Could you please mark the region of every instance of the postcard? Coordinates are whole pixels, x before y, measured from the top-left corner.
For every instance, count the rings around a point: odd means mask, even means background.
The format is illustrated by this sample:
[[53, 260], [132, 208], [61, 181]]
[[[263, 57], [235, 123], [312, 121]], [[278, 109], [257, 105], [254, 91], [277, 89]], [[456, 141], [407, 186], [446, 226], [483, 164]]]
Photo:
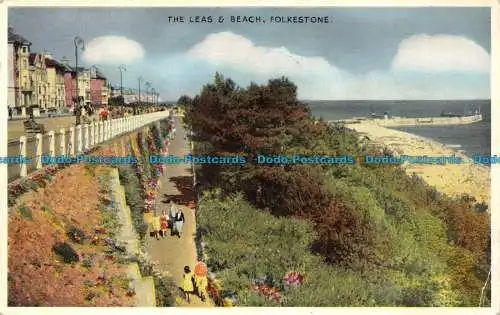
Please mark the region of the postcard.
[[492, 133], [491, 70], [491, 7], [472, 7], [54, 7], [8, 7], [6, 104], [8, 138], [7, 155], [0, 158], [8, 174], [8, 307], [24, 307], [476, 307], [491, 307], [491, 169], [500, 162], [490, 146]]

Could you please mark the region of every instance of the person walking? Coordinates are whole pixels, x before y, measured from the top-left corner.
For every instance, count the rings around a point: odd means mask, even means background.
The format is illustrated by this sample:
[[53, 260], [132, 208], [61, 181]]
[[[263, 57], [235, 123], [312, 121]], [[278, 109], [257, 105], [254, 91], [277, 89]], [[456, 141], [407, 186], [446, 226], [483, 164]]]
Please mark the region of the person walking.
[[152, 220], [152, 225], [153, 235], [158, 241], [159, 239], [159, 232], [161, 228], [160, 217], [156, 216], [154, 216]]
[[189, 302], [190, 304], [190, 294], [194, 293], [194, 288], [193, 283], [194, 279], [189, 266], [185, 266], [184, 268], [184, 272], [182, 282], [182, 290], [184, 294], [184, 298], [188, 304]]
[[172, 200], [170, 203], [169, 219], [171, 231], [171, 235], [172, 237], [175, 233], [175, 220], [177, 212], [177, 211], [173, 202]]
[[207, 276], [201, 276], [195, 275], [195, 282], [198, 294], [202, 302], [206, 302], [205, 301], [208, 294], [207, 292], [208, 282]]
[[9, 120], [12, 120], [13, 116], [13, 111], [11, 107], [9, 107], [8, 112], [9, 116]]
[[200, 261], [195, 265], [194, 272], [194, 278], [196, 289], [196, 291], [202, 302], [205, 302], [206, 298], [208, 295], [207, 291], [208, 287], [208, 269], [205, 263]]
[[101, 108], [99, 115], [101, 120], [102, 121], [106, 121], [108, 118], [109, 112], [106, 106], [103, 105]]
[[185, 220], [183, 212], [179, 209], [177, 209], [177, 211], [175, 219], [175, 229], [177, 234], [179, 238], [181, 238], [183, 231], [183, 225]]
[[166, 234], [168, 226], [168, 217], [167, 219], [166, 211], [164, 210], [161, 217], [160, 218], [160, 223], [161, 233], [160, 233], [162, 238], [164, 238]]

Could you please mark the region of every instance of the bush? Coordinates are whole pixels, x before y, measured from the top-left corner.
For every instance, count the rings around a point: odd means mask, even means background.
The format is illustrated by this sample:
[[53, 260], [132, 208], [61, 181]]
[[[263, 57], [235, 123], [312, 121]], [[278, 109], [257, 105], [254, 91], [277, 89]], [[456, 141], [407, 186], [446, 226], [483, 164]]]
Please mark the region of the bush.
[[[310, 244], [316, 238], [312, 226], [308, 223], [292, 219], [277, 219], [252, 207], [244, 201], [240, 194], [221, 201], [217, 192], [205, 195], [199, 202], [197, 216], [199, 233], [201, 234], [206, 245], [205, 249], [208, 257], [208, 266], [220, 278], [224, 292], [237, 292], [241, 306], [357, 306], [378, 305], [385, 303], [371, 284], [348, 270], [325, 265], [319, 257], [312, 255], [309, 251]], [[271, 284], [282, 291], [282, 299], [280, 303], [272, 302], [263, 298], [249, 288], [253, 281], [265, 275]], [[281, 280], [287, 271], [297, 271], [304, 276], [304, 283], [297, 289], [285, 290]]]
[[66, 234], [68, 238], [72, 240], [74, 242], [79, 244], [83, 244], [86, 236], [84, 232], [76, 227], [75, 228], [74, 226], [69, 228]]
[[[298, 268], [304, 264], [311, 267], [307, 272], [308, 277], [318, 276], [316, 286], [304, 283], [299, 290], [284, 293], [280, 305], [292, 305], [304, 295], [303, 306], [313, 300], [316, 306], [331, 303], [335, 305], [436, 306], [477, 306], [481, 288], [487, 276], [490, 259], [488, 255], [489, 216], [486, 204], [478, 204], [469, 196], [452, 199], [430, 187], [418, 175], [407, 176], [405, 168], [392, 165], [278, 165], [266, 166], [247, 163], [244, 167], [200, 166], [197, 171], [200, 187], [220, 188], [219, 192], [205, 196], [198, 204], [199, 235], [207, 241], [205, 249], [210, 267], [222, 277], [225, 293], [238, 292], [238, 300], [245, 305], [277, 305], [247, 288], [254, 277], [267, 276], [275, 286], [280, 287], [279, 276], [287, 268]], [[187, 107], [184, 121], [195, 134], [196, 150], [205, 154], [225, 152], [231, 155], [241, 152], [253, 157], [259, 154], [271, 155], [300, 153], [306, 155], [348, 155], [353, 156], [395, 154], [391, 149], [377, 145], [341, 125], [330, 126], [312, 120], [307, 106], [297, 100], [297, 87], [285, 78], [271, 80], [265, 85], [252, 84], [247, 88], [240, 88], [217, 73], [213, 84], [207, 84]], [[312, 262], [311, 249], [322, 256], [328, 264]], [[261, 211], [252, 207], [239, 196], [232, 195], [244, 191], [246, 200]], [[284, 222], [297, 230], [297, 237], [283, 226]], [[340, 284], [341, 291], [330, 289], [329, 283]], [[282, 239], [273, 238], [281, 233]]]
[[158, 269], [157, 265], [153, 262], [141, 252], [141, 255], [137, 259], [140, 269], [142, 277], [148, 277], [150, 276], [154, 278], [155, 285], [156, 301], [156, 307], [164, 307], [175, 306], [175, 301], [178, 288], [173, 279]]
[[91, 269], [93, 265], [93, 263], [92, 258], [88, 257], [90, 258], [85, 258], [82, 262], [82, 266], [86, 268]]
[[178, 291], [178, 287], [173, 279], [162, 276], [155, 276], [154, 279], [155, 283], [156, 303], [156, 307], [166, 307], [175, 305], [176, 292]]
[[145, 222], [141, 222], [143, 223], [138, 223], [136, 227], [136, 230], [140, 239], [142, 240], [145, 239], [146, 235], [147, 235], [148, 229], [149, 228], [147, 223]]
[[53, 245], [52, 249], [56, 255], [57, 255], [62, 258], [63, 261], [68, 264], [79, 261], [79, 257], [75, 250], [68, 244], [64, 242], [65, 243], [57, 243]]

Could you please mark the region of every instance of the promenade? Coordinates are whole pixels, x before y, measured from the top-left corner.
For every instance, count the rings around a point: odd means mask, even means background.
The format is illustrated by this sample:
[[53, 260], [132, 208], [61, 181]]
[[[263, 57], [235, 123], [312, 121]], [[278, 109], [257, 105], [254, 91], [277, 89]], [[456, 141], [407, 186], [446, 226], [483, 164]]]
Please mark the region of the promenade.
[[[8, 182], [11, 182], [22, 176], [22, 169], [25, 168], [28, 174], [42, 167], [39, 163], [41, 155], [45, 154], [60, 155], [74, 154], [80, 152], [85, 152], [95, 146], [119, 135], [130, 132], [140, 127], [168, 116], [169, 111], [157, 111], [153, 112], [148, 112], [137, 115], [111, 119], [97, 124], [82, 124], [80, 132], [75, 124], [75, 116], [67, 117], [43, 118], [37, 119], [36, 121], [45, 125], [46, 133], [37, 141], [36, 135], [28, 135], [24, 133], [24, 129], [22, 121], [9, 121], [8, 126], [8, 134], [9, 140], [7, 146], [7, 153], [9, 157], [26, 156], [28, 160], [26, 164], [12, 164], [7, 165], [8, 171]], [[20, 140], [20, 136], [26, 136], [25, 142]], [[73, 137], [70, 128], [74, 127], [73, 132]], [[64, 129], [64, 134], [61, 134], [61, 129]]]
[[[183, 211], [185, 218], [182, 237], [170, 236], [170, 229], [165, 239], [156, 240], [154, 237], [149, 237], [149, 232], [146, 243], [148, 253], [152, 260], [158, 262], [160, 269], [166, 271], [171, 275], [178, 286], [181, 286], [183, 270], [184, 266], [189, 266], [193, 271], [197, 259], [195, 238], [196, 236], [196, 221], [195, 210], [187, 207], [188, 202], [194, 199], [192, 188], [193, 181], [190, 164], [173, 164], [166, 166], [164, 174], [160, 179], [160, 187], [158, 193], [157, 205], [153, 213], [146, 216], [147, 221], [151, 219], [153, 215], [161, 215], [163, 210], [168, 211], [170, 206], [167, 200], [173, 200], [178, 208]], [[175, 138], [171, 142], [169, 146], [169, 154], [179, 156], [187, 154], [190, 150], [188, 141], [184, 139], [186, 132], [181, 123], [181, 118], [176, 117], [175, 125], [177, 130]], [[183, 302], [180, 306], [211, 306], [208, 298], [205, 303], [195, 296], [191, 296], [191, 302], [189, 305]]]
[[[50, 118], [46, 117], [42, 118], [37, 118], [34, 120], [38, 123], [45, 125], [45, 129], [49, 131], [51, 130], [58, 131], [62, 128], [68, 129], [70, 127], [75, 126], [75, 116], [63, 116], [59, 117], [52, 117]], [[25, 135], [24, 127], [23, 124], [24, 120], [13, 120], [8, 122], [8, 140], [19, 140], [19, 137]]]

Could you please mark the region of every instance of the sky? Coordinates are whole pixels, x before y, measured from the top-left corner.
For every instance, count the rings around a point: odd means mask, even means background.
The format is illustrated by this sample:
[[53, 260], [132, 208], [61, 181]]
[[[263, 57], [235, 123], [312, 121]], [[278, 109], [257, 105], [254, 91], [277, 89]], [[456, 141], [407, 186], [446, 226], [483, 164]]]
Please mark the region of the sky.
[[[161, 100], [175, 100], [183, 94], [193, 96], [200, 92], [203, 85], [213, 80], [214, 73], [218, 71], [244, 88], [252, 82], [263, 84], [270, 79], [285, 76], [298, 85], [298, 98], [311, 100], [456, 99], [490, 99], [490, 8], [482, 8], [251, 8], [35, 8], [9, 8], [9, 26], [33, 43], [31, 51], [48, 52], [58, 61], [67, 56], [74, 65], [75, 58], [74, 37], [79, 36], [84, 39], [85, 49], [79, 58], [84, 66], [98, 66], [114, 86], [120, 86], [120, 64], [125, 65], [127, 70], [123, 73], [123, 86], [137, 89], [139, 76], [146, 80], [159, 92]], [[273, 23], [272, 16], [302, 16], [329, 17], [330, 24], [303, 24]], [[261, 16], [266, 23], [231, 23], [230, 16]], [[222, 23], [188, 23], [189, 17], [197, 16], [225, 17]], [[168, 16], [183, 16], [185, 23], [169, 21]]]

